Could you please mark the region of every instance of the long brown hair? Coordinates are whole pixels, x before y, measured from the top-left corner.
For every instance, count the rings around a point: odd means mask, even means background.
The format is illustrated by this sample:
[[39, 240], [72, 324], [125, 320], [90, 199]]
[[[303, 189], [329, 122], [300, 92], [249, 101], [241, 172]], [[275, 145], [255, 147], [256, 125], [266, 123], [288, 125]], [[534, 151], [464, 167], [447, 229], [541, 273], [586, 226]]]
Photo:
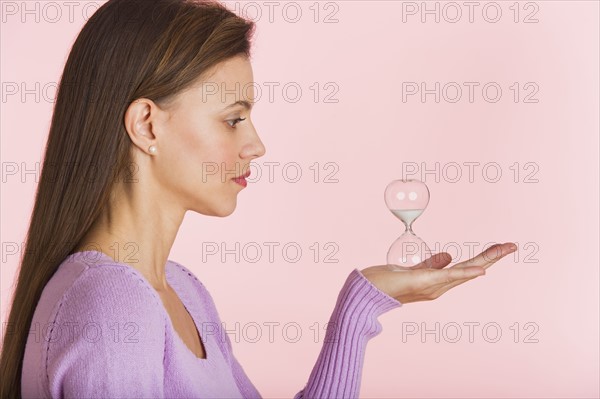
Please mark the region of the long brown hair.
[[183, 0], [109, 0], [99, 8], [85, 24], [72, 47], [60, 81], [46, 147], [42, 170], [14, 292], [0, 359], [0, 397], [5, 398], [21, 398], [21, 377], [25, 348], [34, 312], [44, 288], [61, 263], [77, 246], [109, 200], [114, 182], [127, 176], [132, 144], [124, 126], [124, 115], [129, 105], [138, 98], [147, 98], [157, 102], [166, 101], [188, 87], [215, 65], [239, 54], [250, 58], [251, 41], [255, 30], [254, 22], [237, 15], [216, 1]]

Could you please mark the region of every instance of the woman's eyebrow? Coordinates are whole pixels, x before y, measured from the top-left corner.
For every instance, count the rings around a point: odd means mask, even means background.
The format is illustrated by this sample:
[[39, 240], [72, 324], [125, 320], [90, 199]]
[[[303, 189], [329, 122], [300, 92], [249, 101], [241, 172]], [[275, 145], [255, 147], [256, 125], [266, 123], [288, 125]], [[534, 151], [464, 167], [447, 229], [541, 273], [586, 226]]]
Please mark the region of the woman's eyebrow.
[[248, 110], [251, 110], [254, 104], [248, 101], [244, 100], [239, 100], [229, 105], [224, 108], [224, 110], [226, 110], [238, 105], [241, 105]]

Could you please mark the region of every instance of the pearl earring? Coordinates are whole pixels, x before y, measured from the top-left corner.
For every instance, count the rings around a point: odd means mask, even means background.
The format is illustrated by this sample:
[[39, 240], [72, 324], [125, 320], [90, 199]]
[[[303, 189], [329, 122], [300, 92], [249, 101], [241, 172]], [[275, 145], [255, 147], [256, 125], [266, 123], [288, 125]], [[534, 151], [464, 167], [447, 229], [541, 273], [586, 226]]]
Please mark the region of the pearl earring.
[[156, 152], [156, 147], [153, 145], [151, 145], [148, 149], [148, 150], [151, 154], [155, 154]]

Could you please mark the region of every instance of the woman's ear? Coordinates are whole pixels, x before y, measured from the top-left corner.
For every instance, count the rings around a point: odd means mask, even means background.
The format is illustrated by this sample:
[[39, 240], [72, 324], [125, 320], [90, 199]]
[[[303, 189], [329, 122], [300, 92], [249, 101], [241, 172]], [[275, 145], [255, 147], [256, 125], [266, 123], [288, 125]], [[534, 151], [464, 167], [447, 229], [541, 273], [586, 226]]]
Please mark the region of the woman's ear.
[[124, 126], [132, 142], [144, 152], [149, 153], [149, 148], [154, 145], [156, 148], [157, 140], [155, 129], [155, 123], [157, 119], [157, 114], [161, 111], [158, 107], [152, 100], [141, 98], [132, 102], [126, 111], [124, 118]]

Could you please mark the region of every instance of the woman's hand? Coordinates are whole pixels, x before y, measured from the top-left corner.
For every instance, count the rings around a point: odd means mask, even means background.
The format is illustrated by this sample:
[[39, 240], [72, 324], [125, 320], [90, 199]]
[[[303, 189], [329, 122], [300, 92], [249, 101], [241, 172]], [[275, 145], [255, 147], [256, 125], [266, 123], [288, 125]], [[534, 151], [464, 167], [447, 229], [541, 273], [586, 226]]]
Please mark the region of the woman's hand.
[[452, 260], [451, 256], [445, 252], [438, 253], [422, 262], [411, 270], [396, 271], [389, 269], [387, 265], [371, 266], [360, 271], [374, 286], [404, 304], [419, 301], [432, 300], [437, 298], [450, 289], [474, 278], [485, 274], [485, 270], [506, 255], [515, 251], [517, 247], [511, 242], [507, 243], [494, 245], [473, 258], [444, 269]]

